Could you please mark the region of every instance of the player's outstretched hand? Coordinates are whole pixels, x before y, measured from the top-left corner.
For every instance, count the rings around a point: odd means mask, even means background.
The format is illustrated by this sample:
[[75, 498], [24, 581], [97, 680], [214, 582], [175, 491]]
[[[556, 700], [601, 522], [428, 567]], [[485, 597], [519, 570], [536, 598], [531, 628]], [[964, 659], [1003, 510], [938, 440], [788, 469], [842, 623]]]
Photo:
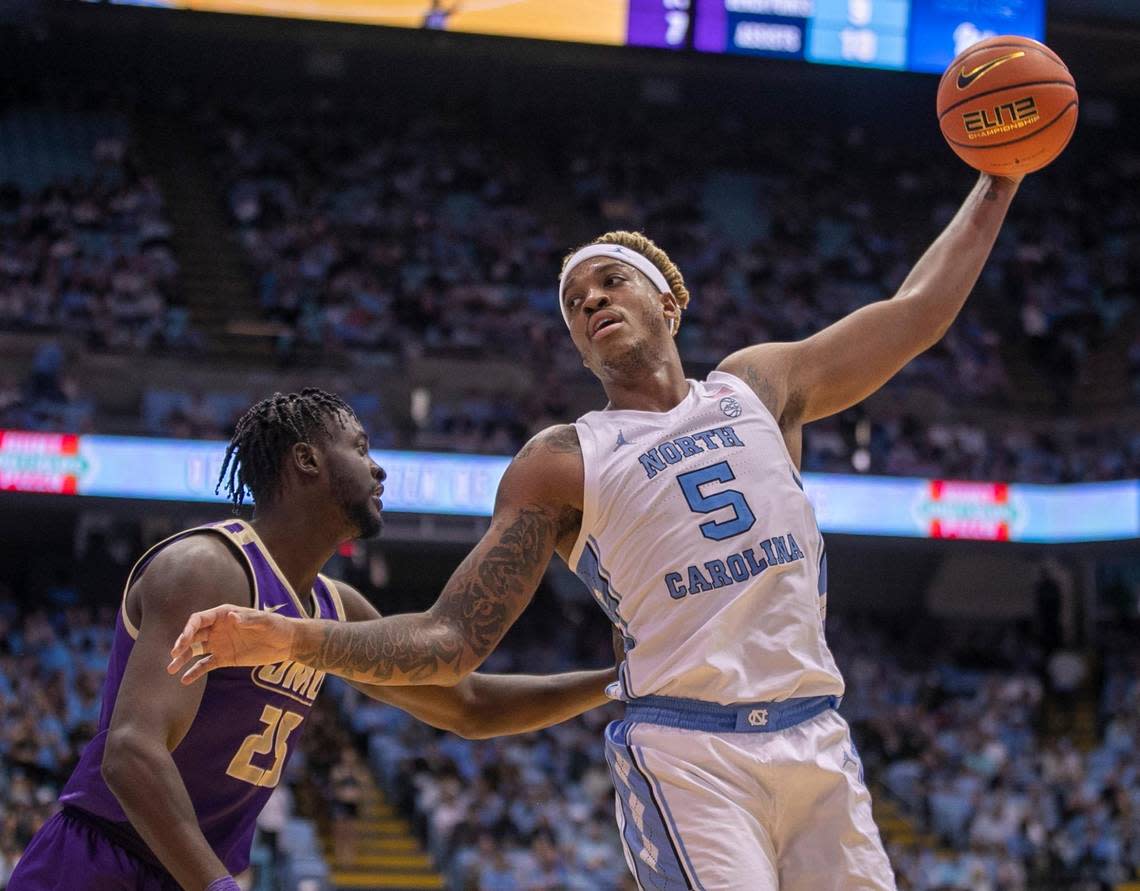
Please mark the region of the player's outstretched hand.
[[214, 669], [237, 666], [254, 666], [282, 662], [290, 657], [296, 621], [267, 611], [227, 605], [223, 605], [191, 615], [171, 651], [172, 658], [167, 669], [169, 674], [176, 674], [193, 660], [193, 664], [182, 676], [182, 684], [190, 684]]

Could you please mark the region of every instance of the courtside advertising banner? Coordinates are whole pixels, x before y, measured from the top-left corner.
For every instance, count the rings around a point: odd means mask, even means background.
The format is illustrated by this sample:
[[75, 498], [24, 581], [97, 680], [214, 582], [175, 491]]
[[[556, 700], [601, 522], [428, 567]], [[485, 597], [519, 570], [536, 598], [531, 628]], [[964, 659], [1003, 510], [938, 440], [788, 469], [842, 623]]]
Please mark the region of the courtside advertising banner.
[[[1041, 485], [806, 473], [803, 480], [823, 532], [880, 536], [1049, 543], [1104, 541], [1140, 538], [1140, 480], [1064, 485]], [[0, 431], [0, 491], [194, 502], [223, 502], [214, 492], [225, 451], [223, 442], [11, 431]], [[497, 486], [511, 459], [501, 456], [374, 450], [372, 456], [387, 471], [384, 500], [386, 511], [445, 515], [490, 516]]]

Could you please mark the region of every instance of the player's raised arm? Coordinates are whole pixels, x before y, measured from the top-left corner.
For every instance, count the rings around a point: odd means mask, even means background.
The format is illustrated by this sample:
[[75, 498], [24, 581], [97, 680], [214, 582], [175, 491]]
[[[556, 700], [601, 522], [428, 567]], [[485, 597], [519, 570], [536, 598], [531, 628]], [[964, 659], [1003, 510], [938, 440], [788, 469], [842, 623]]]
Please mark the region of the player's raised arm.
[[249, 603], [249, 580], [222, 540], [200, 535], [170, 545], [156, 557], [127, 597], [137, 609], [138, 634], [130, 654], [116, 700], [102, 761], [102, 777], [138, 833], [183, 889], [203, 889], [228, 873], [202, 833], [191, 799], [171, 753], [183, 739], [197, 713], [205, 685], [188, 688], [161, 674], [161, 669], [189, 611], [223, 603]]
[[1020, 181], [983, 174], [953, 219], [918, 261], [893, 298], [866, 305], [802, 342], [766, 344], [746, 348], [726, 358], [718, 368], [739, 376], [752, 386], [783, 426], [802, 424], [839, 412], [874, 393], [912, 359], [939, 341], [957, 316], [989, 256]]
[[[550, 676], [471, 674], [454, 686], [421, 685], [416, 687], [379, 685], [351, 682], [360, 691], [371, 698], [394, 706], [435, 727], [473, 739], [529, 732], [557, 724], [607, 702], [605, 687], [617, 679], [616, 667], [598, 670], [569, 672]], [[337, 585], [344, 604], [346, 617], [351, 623], [381, 618], [379, 612], [361, 593], [339, 580]]]
[[265, 612], [222, 607], [193, 615], [172, 650], [168, 671], [173, 674], [197, 659], [182, 680], [188, 684], [215, 668], [237, 665], [258, 665], [289, 659], [353, 680], [376, 684], [454, 684], [476, 669], [488, 656], [531, 599], [556, 548], [567, 550], [579, 530], [584, 470], [575, 429], [560, 425], [537, 435], [514, 459], [500, 483], [490, 528], [453, 574], [436, 603], [426, 612], [348, 623], [288, 619]]

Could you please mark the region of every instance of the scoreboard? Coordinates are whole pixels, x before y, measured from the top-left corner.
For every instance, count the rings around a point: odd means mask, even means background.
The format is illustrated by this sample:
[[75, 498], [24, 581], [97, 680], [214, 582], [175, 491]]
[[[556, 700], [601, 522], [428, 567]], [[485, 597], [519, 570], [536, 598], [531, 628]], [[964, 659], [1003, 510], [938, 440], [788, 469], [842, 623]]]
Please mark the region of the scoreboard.
[[693, 47], [708, 52], [766, 56], [805, 60], [810, 62], [941, 73], [958, 53], [979, 40], [999, 34], [1015, 34], [1044, 40], [1044, 0], [695, 0]]
[[1042, 40], [1044, 35], [1045, 0], [304, 0], [112, 0], [118, 4], [353, 22], [379, 25], [600, 44], [644, 46], [675, 50], [777, 57], [810, 62], [941, 73], [957, 53], [981, 39], [998, 34], [1016, 34]]

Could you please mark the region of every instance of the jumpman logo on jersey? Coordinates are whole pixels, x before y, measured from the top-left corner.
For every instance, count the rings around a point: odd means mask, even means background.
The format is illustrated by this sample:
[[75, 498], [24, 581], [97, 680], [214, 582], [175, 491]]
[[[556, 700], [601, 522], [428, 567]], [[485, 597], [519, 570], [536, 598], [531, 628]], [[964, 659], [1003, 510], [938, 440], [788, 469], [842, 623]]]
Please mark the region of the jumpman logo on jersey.
[[841, 765], [841, 770], [845, 770], [847, 765], [850, 763], [856, 766], [860, 782], [864, 781], [864, 772], [863, 765], [853, 753], [852, 749], [845, 749], [843, 753], [843, 761]]
[[624, 437], [623, 431], [619, 429], [619, 432], [614, 450], [616, 452], [618, 448], [630, 444]]

